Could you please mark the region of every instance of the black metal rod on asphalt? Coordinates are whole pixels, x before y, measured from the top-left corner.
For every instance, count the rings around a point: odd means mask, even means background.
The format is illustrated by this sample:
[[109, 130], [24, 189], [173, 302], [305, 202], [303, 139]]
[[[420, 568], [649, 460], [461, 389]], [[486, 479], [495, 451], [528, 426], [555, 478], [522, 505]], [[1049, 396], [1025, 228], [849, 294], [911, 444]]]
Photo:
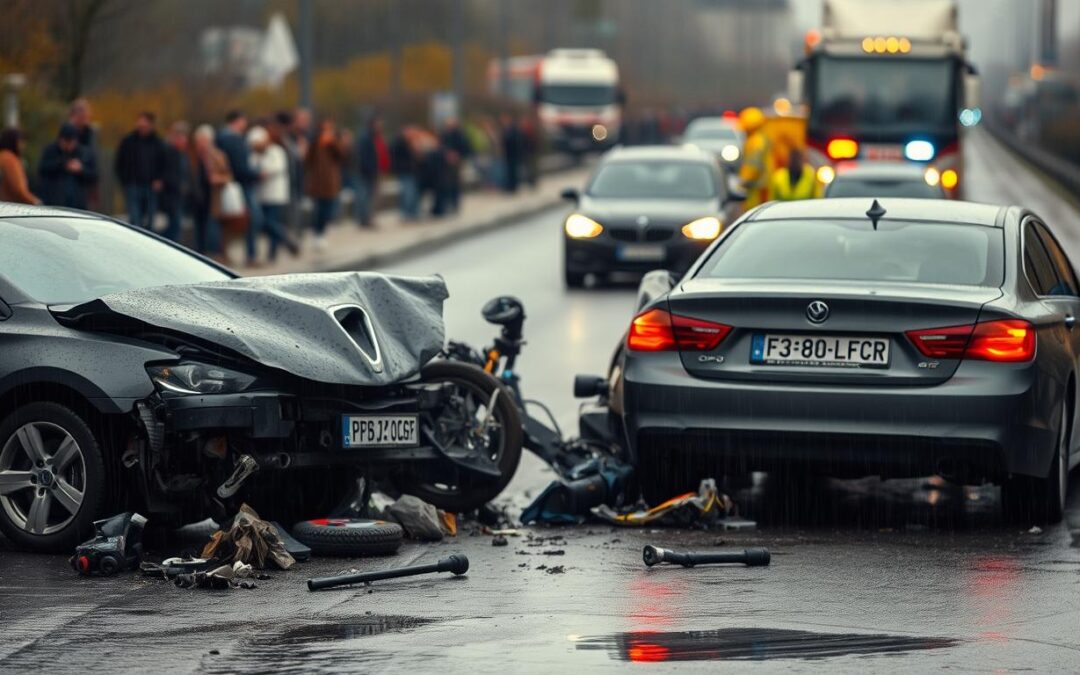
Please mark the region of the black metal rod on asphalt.
[[422, 574], [442, 572], [450, 572], [456, 575], [466, 574], [470, 563], [464, 554], [453, 554], [432, 564], [411, 566], [393, 569], [337, 576], [309, 579], [307, 584], [310, 591], [340, 586]]
[[643, 551], [643, 559], [646, 565], [650, 567], [662, 563], [678, 564], [687, 567], [705, 564], [743, 564], [747, 566], [768, 566], [771, 558], [769, 551], [763, 548], [755, 548], [745, 549], [740, 552], [677, 552], [646, 544]]

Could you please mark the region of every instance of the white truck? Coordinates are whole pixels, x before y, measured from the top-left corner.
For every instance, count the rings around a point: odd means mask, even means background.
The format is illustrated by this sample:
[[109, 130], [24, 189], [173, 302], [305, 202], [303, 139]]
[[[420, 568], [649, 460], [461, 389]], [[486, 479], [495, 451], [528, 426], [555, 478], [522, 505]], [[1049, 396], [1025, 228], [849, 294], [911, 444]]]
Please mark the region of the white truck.
[[818, 168], [821, 180], [827, 183], [836, 163], [851, 160], [907, 160], [925, 164], [927, 181], [939, 182], [951, 198], [961, 196], [962, 158], [962, 118], [969, 119], [978, 106], [978, 77], [966, 57], [966, 42], [958, 32], [957, 0], [909, 0], [903, 3], [886, 0], [825, 0], [823, 28], [807, 34], [806, 56], [789, 75], [789, 97], [806, 105], [808, 159]]
[[624, 95], [620, 82], [617, 64], [602, 51], [595, 49], [556, 49], [549, 52], [539, 64], [534, 102], [537, 108], [537, 116], [546, 136], [554, 149], [574, 154], [607, 148], [617, 143], [622, 132]]

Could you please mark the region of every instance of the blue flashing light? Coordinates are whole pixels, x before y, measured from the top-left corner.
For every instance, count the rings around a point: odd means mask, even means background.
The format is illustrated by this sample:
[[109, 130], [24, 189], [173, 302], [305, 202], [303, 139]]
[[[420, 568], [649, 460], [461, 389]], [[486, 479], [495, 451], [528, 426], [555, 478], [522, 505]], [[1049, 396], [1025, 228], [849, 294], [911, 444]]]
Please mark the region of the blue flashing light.
[[914, 140], [907, 143], [904, 150], [904, 155], [908, 160], [922, 162], [933, 160], [936, 150], [934, 146], [931, 142], [923, 140]]

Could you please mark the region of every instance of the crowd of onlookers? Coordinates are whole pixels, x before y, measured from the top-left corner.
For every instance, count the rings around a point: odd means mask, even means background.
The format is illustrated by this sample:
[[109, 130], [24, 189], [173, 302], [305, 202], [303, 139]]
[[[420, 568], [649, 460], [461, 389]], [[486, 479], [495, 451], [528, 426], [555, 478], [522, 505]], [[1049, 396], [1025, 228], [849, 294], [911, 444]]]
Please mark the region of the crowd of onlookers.
[[[205, 123], [192, 129], [186, 121], [174, 121], [162, 135], [154, 112], [139, 112], [132, 130], [118, 142], [111, 167], [122, 196], [128, 220], [222, 260], [230, 240], [243, 239], [247, 265], [261, 264], [262, 238], [268, 239], [267, 256], [272, 262], [282, 247], [296, 254], [307, 231], [316, 250], [324, 250], [326, 226], [338, 216], [349, 216], [359, 227], [372, 228], [387, 178], [393, 178], [402, 219], [417, 220], [425, 208], [435, 218], [460, 209], [463, 181], [471, 174], [494, 188], [511, 192], [537, 181], [540, 140], [534, 120], [506, 114], [465, 127], [457, 118], [446, 119], [437, 131], [406, 123], [387, 136], [381, 117], [372, 114], [356, 134], [327, 118], [315, 122], [309, 110], [301, 108], [252, 119], [239, 110], [229, 110], [218, 129]], [[82, 98], [73, 103], [54, 140], [44, 147], [34, 173], [29, 170], [24, 135], [13, 127], [0, 132], [0, 200], [94, 210], [110, 210], [100, 202], [99, 182], [103, 171], [89, 102]]]

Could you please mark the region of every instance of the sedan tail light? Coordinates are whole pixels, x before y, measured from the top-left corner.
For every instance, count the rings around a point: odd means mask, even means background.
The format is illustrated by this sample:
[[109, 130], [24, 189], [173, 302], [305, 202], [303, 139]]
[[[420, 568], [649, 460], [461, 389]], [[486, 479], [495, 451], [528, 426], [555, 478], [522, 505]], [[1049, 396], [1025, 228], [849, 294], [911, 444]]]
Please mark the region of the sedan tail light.
[[716, 348], [731, 331], [731, 326], [683, 316], [673, 315], [662, 309], [652, 309], [638, 315], [632, 322], [627, 338], [627, 347], [633, 351], [710, 351]]
[[1028, 322], [1021, 320], [996, 320], [969, 325], [910, 331], [905, 334], [924, 357], [956, 359], [964, 358], [1000, 362], [1022, 362], [1031, 360], [1035, 356], [1036, 338], [1034, 327]]

